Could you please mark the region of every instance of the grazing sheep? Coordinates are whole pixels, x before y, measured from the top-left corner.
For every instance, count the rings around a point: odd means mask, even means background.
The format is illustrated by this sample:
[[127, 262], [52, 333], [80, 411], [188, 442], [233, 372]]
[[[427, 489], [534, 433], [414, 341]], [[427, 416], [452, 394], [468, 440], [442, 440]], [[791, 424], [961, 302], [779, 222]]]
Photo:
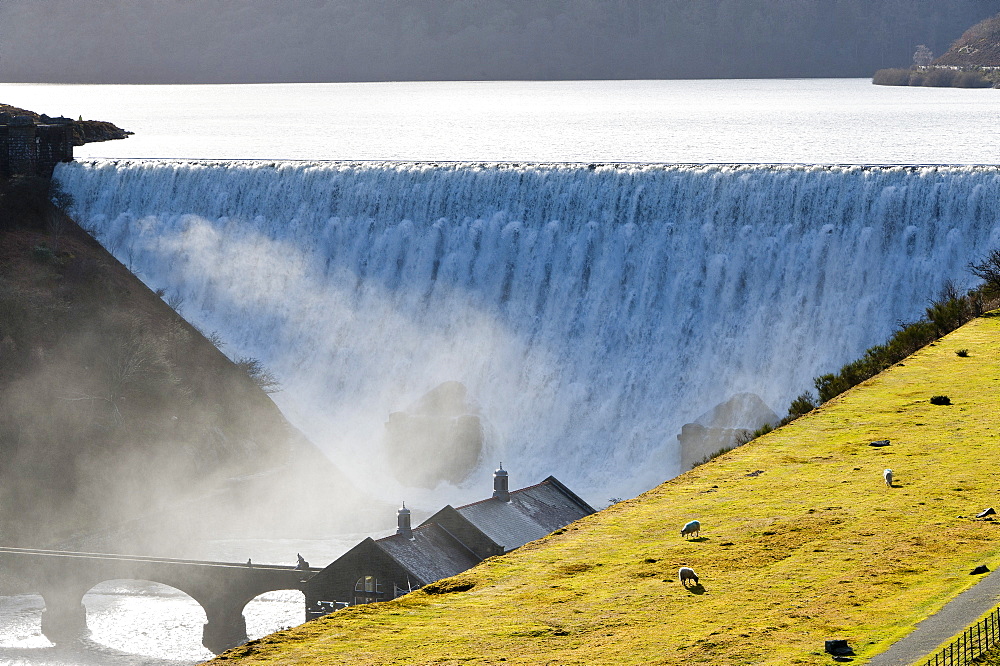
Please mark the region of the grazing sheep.
[[693, 534], [697, 537], [700, 532], [700, 522], [696, 520], [693, 520], [684, 525], [680, 532], [681, 536], [687, 537], [689, 535]]
[[681, 567], [679, 570], [679, 582], [686, 588], [691, 580], [695, 585], [699, 585], [699, 578], [692, 568], [688, 567]]
[[885, 482], [888, 487], [893, 487], [893, 473], [891, 469], [885, 469], [883, 474]]

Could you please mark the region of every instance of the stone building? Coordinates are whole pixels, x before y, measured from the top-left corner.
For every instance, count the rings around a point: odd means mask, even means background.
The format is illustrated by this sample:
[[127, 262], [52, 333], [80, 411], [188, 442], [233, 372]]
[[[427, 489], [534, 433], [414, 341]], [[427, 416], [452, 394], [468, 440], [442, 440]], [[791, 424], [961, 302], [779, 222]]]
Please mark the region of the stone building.
[[397, 533], [380, 539], [367, 538], [310, 579], [305, 588], [307, 619], [313, 619], [345, 606], [390, 600], [435, 581], [461, 573], [489, 557], [506, 553], [594, 512], [592, 507], [552, 476], [535, 485], [513, 491], [508, 491], [508, 472], [501, 467], [494, 474], [494, 492], [491, 498], [456, 508], [447, 505], [416, 528], [411, 528], [410, 512], [404, 505], [397, 513]]
[[23, 177], [33, 177], [50, 178], [56, 165], [60, 162], [73, 161], [72, 121], [67, 118], [55, 118], [41, 117], [41, 122], [37, 123], [31, 116], [12, 116], [6, 113], [0, 113], [0, 178]]

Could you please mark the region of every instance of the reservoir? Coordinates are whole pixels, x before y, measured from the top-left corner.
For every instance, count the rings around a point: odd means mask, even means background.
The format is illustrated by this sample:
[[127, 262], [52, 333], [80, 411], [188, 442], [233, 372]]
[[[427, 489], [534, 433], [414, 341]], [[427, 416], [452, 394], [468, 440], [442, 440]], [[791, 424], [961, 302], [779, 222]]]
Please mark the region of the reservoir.
[[56, 85], [0, 84], [0, 100], [41, 113], [110, 121], [137, 134], [129, 139], [77, 148], [77, 157], [224, 159], [705, 163], [899, 164], [996, 164], [996, 129], [992, 122], [999, 104], [997, 91], [873, 86], [868, 79], [809, 79], [803, 80], [578, 81], [568, 82], [447, 82], [223, 85]]

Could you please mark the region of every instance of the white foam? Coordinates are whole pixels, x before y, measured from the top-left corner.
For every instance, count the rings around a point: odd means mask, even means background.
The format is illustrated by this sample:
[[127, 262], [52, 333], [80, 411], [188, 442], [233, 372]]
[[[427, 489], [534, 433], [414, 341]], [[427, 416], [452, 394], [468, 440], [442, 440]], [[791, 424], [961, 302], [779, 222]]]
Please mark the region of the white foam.
[[[1000, 241], [1000, 171], [993, 167], [905, 167], [481, 165], [477, 164], [106, 161], [62, 165], [57, 180], [75, 197], [75, 217], [149, 285], [183, 297], [182, 314], [205, 331], [219, 331], [230, 356], [255, 356], [280, 377], [285, 389], [274, 397], [290, 419], [356, 479], [369, 478], [396, 502], [402, 492], [387, 475], [379, 441], [386, 418], [444, 380], [463, 381], [488, 423], [483, 474], [501, 459], [520, 485], [554, 474], [590, 500], [635, 494], [677, 473], [679, 427], [737, 392], [755, 392], [779, 413], [821, 373], [833, 371], [888, 335], [899, 321], [916, 319], [947, 278], [969, 282], [966, 266]], [[447, 502], [482, 497], [482, 478], [443, 494]]]

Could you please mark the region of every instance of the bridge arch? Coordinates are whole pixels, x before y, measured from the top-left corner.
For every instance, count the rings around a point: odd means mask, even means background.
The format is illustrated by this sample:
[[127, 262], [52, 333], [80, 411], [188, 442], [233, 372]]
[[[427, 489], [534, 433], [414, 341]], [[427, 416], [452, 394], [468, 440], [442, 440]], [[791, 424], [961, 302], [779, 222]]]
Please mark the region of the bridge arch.
[[107, 554], [0, 547], [0, 566], [43, 597], [46, 607], [42, 614], [41, 628], [44, 635], [55, 643], [76, 638], [87, 631], [87, 612], [82, 602], [84, 595], [97, 584], [112, 580], [142, 580], [168, 585], [188, 595], [202, 607], [206, 621], [203, 627], [202, 644], [216, 654], [247, 641], [246, 624], [243, 613], [244, 607], [260, 594], [274, 590], [302, 590], [305, 584], [319, 569], [263, 564], [215, 562]]
[[92, 640], [119, 651], [135, 654], [150, 654], [165, 651], [174, 659], [194, 660], [206, 658], [206, 649], [202, 644], [202, 632], [207, 620], [206, 612], [198, 600], [176, 587], [149, 580], [130, 578], [106, 580], [93, 586], [84, 595], [82, 601], [87, 613], [87, 625]]
[[302, 624], [306, 620], [305, 605], [306, 607], [305, 595], [301, 590], [292, 588], [265, 592], [254, 597], [243, 609], [243, 614], [246, 621], [248, 639], [253, 640], [282, 629]]

